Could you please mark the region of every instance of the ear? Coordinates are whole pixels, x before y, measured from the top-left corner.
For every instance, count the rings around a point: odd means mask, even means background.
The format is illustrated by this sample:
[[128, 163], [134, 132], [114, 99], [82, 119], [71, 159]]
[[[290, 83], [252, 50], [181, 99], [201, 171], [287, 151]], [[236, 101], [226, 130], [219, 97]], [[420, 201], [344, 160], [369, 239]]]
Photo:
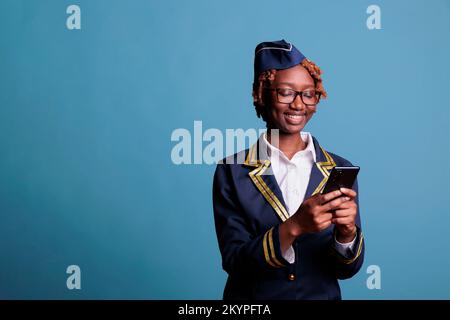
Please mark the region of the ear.
[[265, 102], [265, 98], [263, 92], [264, 92], [263, 88], [263, 84], [261, 80], [258, 85], [259, 86], [254, 86], [253, 89], [252, 93], [254, 105], [257, 107], [264, 107], [266, 103]]
[[264, 104], [260, 90], [257, 90], [260, 92], [258, 92], [254, 90], [252, 91], [253, 103], [255, 107], [259, 107], [264, 106]]

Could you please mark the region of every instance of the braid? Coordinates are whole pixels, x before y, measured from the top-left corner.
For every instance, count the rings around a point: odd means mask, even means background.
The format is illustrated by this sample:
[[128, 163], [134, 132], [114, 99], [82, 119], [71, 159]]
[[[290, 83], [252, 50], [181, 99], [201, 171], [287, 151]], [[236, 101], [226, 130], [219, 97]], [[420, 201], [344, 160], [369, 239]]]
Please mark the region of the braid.
[[302, 66], [306, 68], [306, 69], [314, 80], [315, 84], [315, 90], [320, 93], [325, 99], [327, 96], [327, 94], [323, 86], [321, 76], [322, 72], [320, 68], [313, 62], [310, 60], [305, 58], [301, 63]]
[[264, 112], [261, 112], [264, 110], [262, 101], [263, 89], [265, 87], [270, 86], [271, 82], [275, 80], [276, 69], [271, 69], [263, 72], [259, 75], [257, 80], [253, 84], [253, 102], [258, 118], [262, 117], [265, 122], [266, 118]]

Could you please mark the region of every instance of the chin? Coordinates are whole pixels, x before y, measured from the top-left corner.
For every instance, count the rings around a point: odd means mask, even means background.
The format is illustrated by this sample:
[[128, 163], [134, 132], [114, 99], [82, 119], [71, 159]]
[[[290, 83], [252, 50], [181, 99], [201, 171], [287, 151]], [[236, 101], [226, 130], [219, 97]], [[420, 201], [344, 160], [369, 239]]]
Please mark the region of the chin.
[[285, 123], [284, 126], [284, 127], [288, 132], [292, 133], [296, 133], [302, 131], [306, 124], [307, 123], [302, 122], [298, 124]]
[[[268, 126], [274, 129], [278, 129], [282, 134], [298, 134], [303, 130], [307, 123], [307, 122], [303, 121], [297, 124], [289, 123], [285, 121], [273, 121], [271, 126]], [[310, 119], [305, 119], [308, 120]]]
[[305, 125], [284, 125], [281, 129], [280, 127], [280, 131], [286, 134], [298, 134], [303, 130], [304, 126]]

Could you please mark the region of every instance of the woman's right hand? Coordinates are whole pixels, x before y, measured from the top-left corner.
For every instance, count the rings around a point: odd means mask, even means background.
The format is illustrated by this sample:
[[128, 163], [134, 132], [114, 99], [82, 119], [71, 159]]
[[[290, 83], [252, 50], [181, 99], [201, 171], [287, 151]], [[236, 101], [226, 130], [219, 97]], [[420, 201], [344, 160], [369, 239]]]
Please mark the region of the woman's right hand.
[[338, 190], [325, 194], [317, 194], [305, 200], [301, 205], [297, 211], [291, 218], [297, 227], [299, 234], [319, 232], [326, 229], [331, 225], [332, 215], [332, 211], [338, 208], [343, 203], [351, 199]]
[[305, 233], [312, 233], [319, 232], [326, 229], [331, 225], [333, 216], [332, 211], [338, 208], [343, 203], [350, 200], [350, 198], [344, 195], [339, 189], [325, 194], [321, 194], [319, 193], [305, 200], [300, 206], [296, 213], [280, 225], [280, 241], [283, 252], [291, 245], [296, 238]]

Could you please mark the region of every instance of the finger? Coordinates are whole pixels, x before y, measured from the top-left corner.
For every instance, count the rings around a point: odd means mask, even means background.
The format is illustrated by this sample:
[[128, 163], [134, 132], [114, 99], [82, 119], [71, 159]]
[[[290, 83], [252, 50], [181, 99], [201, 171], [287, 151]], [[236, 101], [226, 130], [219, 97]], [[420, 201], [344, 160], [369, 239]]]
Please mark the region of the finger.
[[331, 226], [332, 222], [332, 220], [328, 220], [324, 222], [319, 225], [319, 230], [324, 230]]
[[325, 213], [321, 214], [318, 218], [318, 224], [321, 224], [327, 221], [329, 221], [333, 218], [333, 214], [331, 213]]
[[339, 190], [335, 190], [335, 191], [330, 192], [322, 195], [321, 200], [321, 204], [323, 204], [341, 195], [343, 193]]
[[350, 197], [355, 198], [357, 194], [353, 189], [345, 188], [340, 188], [340, 191], [344, 194]]
[[321, 206], [321, 211], [330, 211], [337, 208], [343, 203], [350, 200], [349, 197], [345, 197], [343, 196], [341, 197], [340, 197], [328, 202]]
[[333, 212], [333, 218], [349, 217], [354, 216], [356, 215], [354, 211], [350, 209], [344, 209], [342, 210], [337, 210]]
[[355, 206], [356, 204], [355, 205], [354, 201], [348, 200], [350, 201], [345, 201], [338, 206], [336, 210], [345, 209], [349, 209]]
[[351, 217], [344, 217], [342, 218], [334, 218], [330, 221], [333, 223], [337, 225], [346, 225], [354, 223], [354, 219]]

